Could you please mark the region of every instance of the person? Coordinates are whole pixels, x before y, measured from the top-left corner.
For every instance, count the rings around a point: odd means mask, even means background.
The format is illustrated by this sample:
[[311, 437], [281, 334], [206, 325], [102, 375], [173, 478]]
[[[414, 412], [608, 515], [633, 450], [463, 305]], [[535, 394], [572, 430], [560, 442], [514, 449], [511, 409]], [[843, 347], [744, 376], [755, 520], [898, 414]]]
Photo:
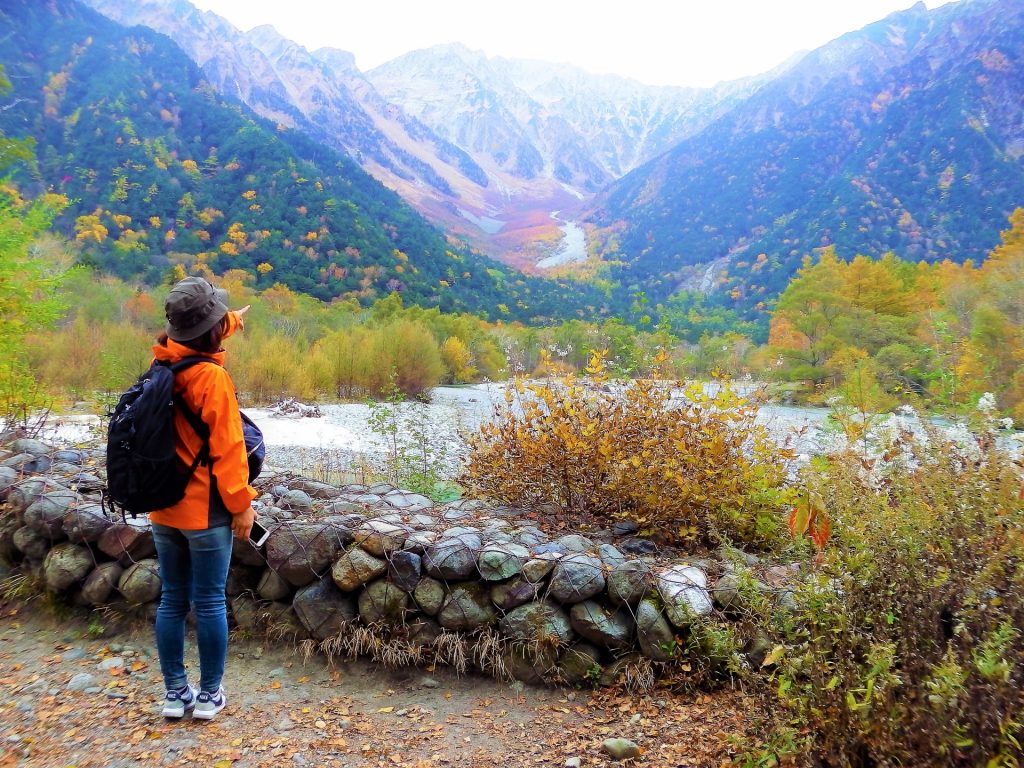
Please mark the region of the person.
[[[232, 536], [246, 540], [255, 519], [251, 501], [258, 495], [248, 482], [248, 464], [237, 400], [231, 377], [223, 366], [225, 355], [221, 342], [244, 327], [243, 316], [250, 307], [229, 311], [227, 292], [198, 277], [187, 277], [173, 286], [165, 302], [166, 328], [153, 347], [155, 361], [172, 363], [190, 356], [207, 356], [214, 364], [203, 362], [181, 370], [175, 376], [174, 393], [209, 429], [209, 461], [200, 464], [188, 482], [183, 499], [173, 506], [150, 513], [162, 581], [162, 591], [155, 622], [156, 643], [166, 690], [162, 713], [167, 718], [180, 718], [192, 710], [194, 718], [211, 720], [226, 706], [227, 696], [222, 683], [227, 652], [228, 635], [225, 588], [232, 549]], [[175, 412], [176, 452], [186, 467], [192, 465], [204, 445], [180, 407]], [[194, 608], [200, 671], [198, 688], [188, 682], [184, 661], [186, 618], [191, 604]]]

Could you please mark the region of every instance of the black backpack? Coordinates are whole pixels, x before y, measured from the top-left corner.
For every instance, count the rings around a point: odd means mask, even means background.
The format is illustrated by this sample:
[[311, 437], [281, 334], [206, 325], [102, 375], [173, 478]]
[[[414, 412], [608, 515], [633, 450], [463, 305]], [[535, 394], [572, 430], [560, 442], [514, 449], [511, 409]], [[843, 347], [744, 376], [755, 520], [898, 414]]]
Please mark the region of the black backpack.
[[[209, 465], [209, 427], [173, 392], [174, 374], [197, 364], [211, 362], [208, 357], [192, 356], [171, 364], [157, 360], [120, 398], [112, 414], [108, 427], [106, 500], [134, 515], [172, 506], [183, 498], [189, 481], [199, 465]], [[202, 442], [202, 448], [192, 464], [187, 467], [176, 455], [175, 408], [180, 408]], [[243, 413], [242, 420], [249, 463], [249, 483], [253, 481], [261, 470], [265, 452], [262, 433]]]

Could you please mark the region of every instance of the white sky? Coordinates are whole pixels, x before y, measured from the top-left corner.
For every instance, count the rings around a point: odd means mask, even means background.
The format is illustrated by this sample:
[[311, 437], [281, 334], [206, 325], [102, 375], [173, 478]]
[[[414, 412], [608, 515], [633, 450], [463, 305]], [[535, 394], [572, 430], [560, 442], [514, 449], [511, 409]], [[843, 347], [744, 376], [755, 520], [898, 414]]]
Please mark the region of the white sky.
[[[363, 72], [408, 51], [456, 41], [487, 54], [573, 64], [596, 74], [614, 73], [655, 85], [709, 86], [717, 82], [767, 71], [797, 51], [814, 49], [839, 36], [914, 4], [911, 0], [501, 0], [269, 0], [192, 0], [200, 9], [212, 10], [245, 31], [262, 24], [272, 24], [280, 33], [312, 50], [326, 45], [352, 52]], [[930, 9], [948, 0], [925, 0]]]

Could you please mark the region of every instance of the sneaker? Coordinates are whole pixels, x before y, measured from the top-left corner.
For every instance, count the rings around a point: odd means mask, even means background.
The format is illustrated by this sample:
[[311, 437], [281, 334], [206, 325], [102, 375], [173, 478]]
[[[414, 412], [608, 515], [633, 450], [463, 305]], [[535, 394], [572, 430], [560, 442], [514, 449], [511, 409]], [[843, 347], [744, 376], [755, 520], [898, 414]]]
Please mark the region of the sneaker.
[[203, 691], [198, 694], [193, 715], [194, 719], [210, 720], [225, 707], [227, 696], [222, 685], [215, 693], [211, 693]]
[[195, 707], [197, 698], [197, 690], [187, 683], [185, 686], [178, 690], [167, 690], [164, 703], [161, 714], [167, 718], [182, 718], [186, 713]]

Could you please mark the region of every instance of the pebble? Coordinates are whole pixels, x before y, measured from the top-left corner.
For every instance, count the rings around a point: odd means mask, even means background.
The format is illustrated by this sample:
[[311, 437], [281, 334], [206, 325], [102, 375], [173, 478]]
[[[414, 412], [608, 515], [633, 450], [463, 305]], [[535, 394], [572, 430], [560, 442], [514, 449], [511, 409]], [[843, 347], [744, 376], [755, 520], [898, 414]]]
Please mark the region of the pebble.
[[268, 674], [268, 678], [274, 678], [283, 676], [286, 674], [286, 670], [280, 667], [271, 670]]
[[120, 692], [111, 691], [106, 694], [109, 699], [128, 699], [128, 694]]
[[70, 662], [79, 661], [87, 656], [86, 650], [77, 647], [68, 650], [61, 655], [62, 660]]
[[123, 668], [125, 666], [125, 662], [124, 658], [118, 657], [113, 657], [103, 660], [99, 665], [99, 669], [106, 671]]
[[71, 691], [83, 691], [92, 686], [95, 681], [95, 679], [93, 675], [86, 673], [79, 673], [72, 677], [67, 684], [67, 689]]
[[581, 758], [577, 757], [571, 757], [566, 760], [565, 764], [565, 768], [581, 768], [582, 764]]
[[87, 694], [97, 694], [101, 692], [102, 688], [95, 686], [85, 688], [83, 692]]
[[604, 740], [602, 747], [604, 751], [616, 760], [622, 760], [637, 757], [640, 753], [639, 747], [636, 743], [626, 739], [618, 738]]
[[287, 731], [291, 730], [295, 728], [295, 723], [288, 718], [284, 718], [278, 722], [275, 727], [279, 731]]
[[395, 715], [397, 717], [403, 717], [408, 714], [408, 709], [402, 709], [396, 710]]
[[421, 686], [425, 688], [433, 689], [439, 687], [439, 683], [432, 678], [428, 677], [421, 680]]
[[52, 696], [58, 696], [60, 693], [60, 689], [56, 688], [52, 688], [48, 689], [48, 694]]
[[630, 719], [630, 724], [635, 725], [641, 721], [642, 717], [641, 713], [635, 713]]

